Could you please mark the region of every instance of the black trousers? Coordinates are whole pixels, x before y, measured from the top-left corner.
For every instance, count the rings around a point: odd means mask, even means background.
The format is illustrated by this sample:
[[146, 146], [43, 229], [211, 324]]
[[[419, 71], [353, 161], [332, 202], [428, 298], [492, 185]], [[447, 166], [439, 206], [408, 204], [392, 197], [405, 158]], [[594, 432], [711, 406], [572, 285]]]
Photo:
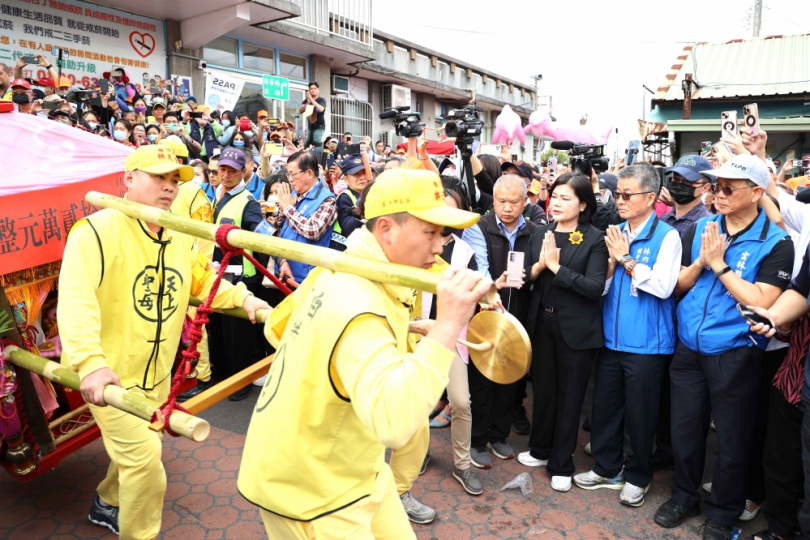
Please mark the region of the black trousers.
[[621, 473], [624, 460], [624, 435], [626, 429], [633, 455], [624, 467], [625, 480], [638, 487], [646, 487], [653, 479], [653, 470], [650, 461], [657, 422], [660, 386], [669, 355], [644, 355], [614, 351], [602, 348], [597, 363], [591, 438], [591, 449], [596, 463], [594, 470], [598, 475], [611, 478]]
[[[209, 333], [209, 344], [212, 367], [212, 377], [219, 381], [223, 380], [241, 371], [266, 356], [266, 351], [269, 346], [260, 332], [264, 325], [259, 324], [255, 325], [246, 319], [214, 313], [210, 316]], [[257, 290], [262, 285], [255, 280], [246, 284], [247, 288], [256, 294]]]
[[769, 415], [769, 404], [771, 400], [770, 390], [774, 376], [781, 365], [789, 348], [784, 348], [764, 352], [763, 367], [751, 451], [749, 462], [746, 498], [760, 505], [766, 498], [765, 475], [763, 465], [763, 459], [768, 429]]
[[533, 411], [532, 428], [529, 440], [531, 455], [537, 459], [548, 459], [547, 470], [553, 476], [572, 476], [575, 471], [572, 455], [576, 447], [581, 412], [594, 355], [594, 349], [576, 350], [570, 348], [564, 341], [556, 314], [550, 314], [541, 309], [538, 316], [537, 326], [532, 344], [533, 352]]
[[671, 420], [671, 385], [669, 371], [672, 359], [672, 355], [668, 355], [662, 382], [659, 403], [659, 408], [658, 421], [655, 438], [655, 450], [654, 454], [663, 455], [672, 455]]
[[799, 522], [802, 533], [802, 540], [810, 539], [810, 400], [804, 394], [802, 397], [802, 405], [803, 414], [801, 430], [802, 452], [802, 460], [804, 475], [804, 501], [799, 513]]
[[510, 433], [513, 413], [515, 407], [517, 388], [518, 383], [506, 384], [499, 384], [489, 380], [476, 368], [471, 360], [468, 364], [468, 377], [471, 406], [472, 421], [471, 432], [471, 447], [475, 448], [485, 446], [491, 442], [505, 441]]
[[717, 356], [705, 356], [692, 351], [679, 341], [670, 368], [672, 399], [672, 441], [675, 471], [671, 486], [673, 500], [689, 509], [699, 506], [701, 500], [698, 490], [704, 471], [707, 435], [709, 430], [710, 414], [714, 415], [719, 453], [714, 472], [712, 491], [705, 503], [705, 515], [721, 525], [731, 526], [741, 514], [745, 506], [747, 472], [761, 379], [763, 350], [753, 347], [740, 347]]
[[[799, 501], [804, 497], [804, 475], [802, 467], [802, 439], [801, 435], [803, 415], [802, 409], [788, 402], [782, 393], [771, 385], [768, 394], [770, 400], [768, 426], [763, 458], [765, 488], [768, 500], [764, 508], [764, 514], [768, 524], [768, 529], [775, 534], [782, 537], [800, 529], [798, 517]], [[810, 529], [805, 529], [805, 533], [810, 533]]]

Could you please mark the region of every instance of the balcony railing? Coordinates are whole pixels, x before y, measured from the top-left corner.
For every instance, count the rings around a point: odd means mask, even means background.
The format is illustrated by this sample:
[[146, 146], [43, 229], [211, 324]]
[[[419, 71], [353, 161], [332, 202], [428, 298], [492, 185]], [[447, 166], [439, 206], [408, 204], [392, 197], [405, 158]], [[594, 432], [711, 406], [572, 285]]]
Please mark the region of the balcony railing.
[[288, 20], [288, 22], [313, 29], [319, 33], [325, 33], [351, 40], [372, 48], [373, 44], [372, 11], [371, 0], [290, 0], [301, 8], [301, 16]]

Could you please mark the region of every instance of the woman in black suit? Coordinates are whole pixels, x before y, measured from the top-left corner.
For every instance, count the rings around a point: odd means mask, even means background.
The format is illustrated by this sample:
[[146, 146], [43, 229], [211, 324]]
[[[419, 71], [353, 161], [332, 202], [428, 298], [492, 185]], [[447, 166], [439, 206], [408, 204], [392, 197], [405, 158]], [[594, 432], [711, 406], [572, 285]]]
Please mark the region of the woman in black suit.
[[591, 180], [580, 173], [569, 173], [558, 178], [551, 191], [550, 214], [554, 221], [534, 232], [530, 240], [526, 277], [535, 282], [530, 305], [528, 330], [532, 338], [533, 421], [529, 442], [530, 451], [522, 453], [517, 458], [522, 464], [535, 467], [545, 465], [552, 478], [551, 487], [558, 491], [569, 491], [575, 468], [572, 457], [576, 445], [580, 414], [595, 353], [603, 344], [602, 320], [600, 302], [606, 279], [608, 255], [603, 232], [588, 223], [597, 207]]

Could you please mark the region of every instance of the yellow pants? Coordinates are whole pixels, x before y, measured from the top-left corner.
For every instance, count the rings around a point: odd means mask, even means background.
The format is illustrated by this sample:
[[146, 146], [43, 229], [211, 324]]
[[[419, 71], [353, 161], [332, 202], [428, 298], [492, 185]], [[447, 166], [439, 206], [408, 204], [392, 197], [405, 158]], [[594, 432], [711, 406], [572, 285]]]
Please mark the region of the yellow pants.
[[415, 535], [397, 494], [393, 476], [389, 467], [385, 465], [382, 471], [378, 474], [372, 495], [336, 512], [308, 522], [302, 522], [282, 517], [261, 508], [260, 512], [269, 539], [278, 540], [415, 540]]
[[390, 466], [396, 483], [397, 491], [400, 496], [409, 491], [415, 481], [418, 477], [423, 462], [429, 448], [430, 438], [429, 422], [427, 420], [423, 426], [419, 428], [408, 443], [403, 448], [392, 450], [390, 461]]
[[[196, 367], [197, 375], [196, 377], [199, 382], [208, 382], [211, 377], [211, 370], [207, 331], [205, 325], [201, 329], [202, 336], [199, 345], [198, 343], [197, 349], [200, 355]], [[196, 307], [188, 307], [188, 314], [193, 320], [196, 314]]]
[[[111, 460], [106, 477], [98, 486], [97, 492], [103, 502], [119, 508], [119, 528], [121, 540], [152, 540], [160, 534], [162, 509], [167, 480], [161, 459], [162, 448], [160, 435], [148, 429], [149, 422], [109, 406], [101, 407], [90, 405], [90, 409], [101, 431], [104, 445]], [[168, 394], [169, 384], [163, 384], [157, 390], [146, 392], [135, 389], [129, 391], [162, 403]]]

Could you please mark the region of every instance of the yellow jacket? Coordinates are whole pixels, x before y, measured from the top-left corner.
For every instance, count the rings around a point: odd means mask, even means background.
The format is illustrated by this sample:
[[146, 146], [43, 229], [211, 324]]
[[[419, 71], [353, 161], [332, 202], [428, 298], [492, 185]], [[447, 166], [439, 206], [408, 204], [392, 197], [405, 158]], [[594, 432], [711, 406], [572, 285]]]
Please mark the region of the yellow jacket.
[[[201, 187], [196, 183], [189, 181], [180, 184], [178, 194], [170, 209], [171, 212], [182, 217], [189, 217], [193, 219], [207, 223], [213, 223], [213, 209], [210, 201]], [[208, 260], [212, 260], [214, 252], [215, 242], [206, 239], [194, 237], [201, 252]]]
[[[306, 278], [300, 289], [278, 306], [264, 329], [270, 341], [281, 342], [249, 426], [237, 489], [252, 503], [282, 516], [303, 521], [312, 520], [369, 496], [373, 492], [375, 476], [384, 466], [384, 447], [400, 448], [407, 443], [426, 418], [445, 388], [454, 353], [428, 338], [423, 338], [413, 353], [408, 352], [408, 329], [413, 293], [410, 288], [381, 284], [356, 276], [317, 268]], [[374, 236], [363, 227], [347, 238], [347, 252], [369, 259], [387, 261]]]
[[[216, 273], [208, 260], [200, 254], [192, 237], [163, 230], [161, 236], [152, 233], [142, 221], [131, 218], [115, 210], [104, 209], [76, 223], [68, 236], [60, 274], [58, 316], [63, 347], [62, 363], [70, 367], [82, 377], [107, 366], [119, 376], [123, 387], [152, 390], [164, 381], [168, 382], [176, 353], [190, 296], [205, 300], [215, 280]], [[215, 308], [240, 307], [249, 293], [241, 284], [235, 287], [222, 281], [213, 304]]]

